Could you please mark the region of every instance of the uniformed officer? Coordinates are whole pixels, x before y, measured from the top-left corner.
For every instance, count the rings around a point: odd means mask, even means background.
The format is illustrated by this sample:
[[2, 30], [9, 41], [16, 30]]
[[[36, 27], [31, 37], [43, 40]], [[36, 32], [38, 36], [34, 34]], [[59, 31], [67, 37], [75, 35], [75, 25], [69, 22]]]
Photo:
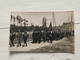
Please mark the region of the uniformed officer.
[[22, 34], [20, 30], [17, 31], [19, 31], [17, 35], [17, 38], [18, 42], [17, 47], [20, 46], [21, 46]]
[[26, 43], [26, 47], [27, 45], [27, 32], [25, 31], [23, 35], [23, 39], [24, 41], [23, 48]]
[[[10, 35], [10, 39], [12, 46], [14, 46], [14, 42], [15, 36], [15, 32], [13, 32], [13, 29]], [[11, 47], [11, 46], [10, 45], [10, 47]]]

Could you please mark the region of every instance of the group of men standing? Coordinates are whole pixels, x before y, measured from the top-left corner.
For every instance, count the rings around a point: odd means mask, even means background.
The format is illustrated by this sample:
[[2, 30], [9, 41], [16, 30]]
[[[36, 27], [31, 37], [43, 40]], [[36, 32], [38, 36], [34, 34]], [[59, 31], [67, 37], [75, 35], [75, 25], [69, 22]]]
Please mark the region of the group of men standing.
[[27, 36], [28, 36], [26, 31], [24, 31], [23, 35], [20, 31], [20, 29], [16, 35], [16, 33], [12, 31], [10, 34], [10, 43], [11, 41], [10, 47], [13, 46], [15, 46], [14, 43], [15, 38], [17, 41], [17, 47], [21, 46], [21, 42], [23, 39], [24, 42], [22, 46], [22, 47], [27, 46]]
[[48, 43], [50, 39], [51, 44], [53, 40], [52, 37], [53, 39], [51, 31], [50, 32], [44, 31], [43, 32], [39, 31], [34, 31], [32, 36], [33, 38], [33, 43], [37, 43], [38, 42], [40, 44], [42, 40], [45, 44], [46, 40]]

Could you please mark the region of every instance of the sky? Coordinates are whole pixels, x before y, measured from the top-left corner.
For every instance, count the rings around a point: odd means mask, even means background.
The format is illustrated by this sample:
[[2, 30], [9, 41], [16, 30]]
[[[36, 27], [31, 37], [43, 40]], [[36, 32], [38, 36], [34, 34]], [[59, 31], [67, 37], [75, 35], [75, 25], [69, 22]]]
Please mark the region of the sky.
[[[31, 24], [32, 23], [35, 27], [37, 25], [42, 26], [42, 20], [44, 16], [47, 20], [47, 26], [51, 25], [50, 24], [50, 20], [51, 21], [53, 26], [53, 12], [12, 12], [11, 15], [16, 16], [18, 15], [22, 17], [20, 18], [26, 19], [28, 22], [29, 27]], [[72, 11], [61, 11], [59, 12], [54, 12], [55, 22], [56, 22], [56, 26], [62, 25], [64, 21], [65, 22], [71, 21], [71, 14], [72, 16], [72, 20], [74, 20], [73, 16], [74, 18], [74, 12]], [[18, 23], [17, 22], [17, 24], [18, 24]]]

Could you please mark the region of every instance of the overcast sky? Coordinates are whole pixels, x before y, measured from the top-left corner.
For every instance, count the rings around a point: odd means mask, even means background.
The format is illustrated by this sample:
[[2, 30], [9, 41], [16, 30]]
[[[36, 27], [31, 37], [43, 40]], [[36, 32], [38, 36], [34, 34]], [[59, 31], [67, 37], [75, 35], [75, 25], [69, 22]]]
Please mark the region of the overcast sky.
[[[51, 20], [51, 22], [53, 22], [53, 13], [51, 12], [14, 12], [10, 13], [14, 16], [20, 15], [18, 16], [20, 16], [24, 19], [28, 20], [28, 25], [32, 25], [30, 24], [33, 23], [33, 25], [37, 25], [42, 26], [42, 19], [44, 16], [47, 20], [47, 26], [49, 26], [50, 22], [50, 18]], [[62, 25], [63, 22], [68, 22], [68, 18], [70, 22], [71, 20], [71, 14], [72, 16], [72, 21], [73, 19], [73, 11], [63, 11], [65, 12], [59, 11], [61, 12], [54, 12], [55, 19], [56, 23], [56, 26], [61, 25]], [[52, 23], [52, 24], [53, 24], [54, 23]]]

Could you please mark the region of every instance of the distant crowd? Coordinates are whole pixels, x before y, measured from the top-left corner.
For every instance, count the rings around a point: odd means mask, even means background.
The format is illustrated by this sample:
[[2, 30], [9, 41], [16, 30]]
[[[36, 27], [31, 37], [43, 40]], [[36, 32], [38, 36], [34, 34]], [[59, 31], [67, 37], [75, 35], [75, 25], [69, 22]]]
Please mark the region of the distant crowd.
[[[41, 42], [45, 42], [43, 43], [47, 42], [53, 44], [51, 43], [55, 40], [59, 40], [65, 37], [69, 37], [73, 35], [74, 35], [74, 31], [68, 31], [70, 30], [66, 31], [65, 30], [63, 31], [58, 30], [56, 31], [50, 31], [52, 30], [47, 31], [43, 30], [45, 31], [35, 31], [32, 33], [32, 37], [33, 39], [31, 40], [34, 40], [30, 43], [39, 43], [40, 45]], [[17, 45], [17, 47], [22, 46], [22, 47], [27, 46], [27, 40], [29, 36], [27, 32], [28, 31], [24, 31], [23, 35], [21, 31], [20, 33], [20, 29], [17, 34], [12, 30], [12, 32], [10, 34], [10, 47], [15, 46], [15, 45], [14, 41], [16, 37], [18, 42]], [[21, 45], [22, 41], [21, 43], [22, 39], [24, 43], [22, 44], [24, 45]]]

